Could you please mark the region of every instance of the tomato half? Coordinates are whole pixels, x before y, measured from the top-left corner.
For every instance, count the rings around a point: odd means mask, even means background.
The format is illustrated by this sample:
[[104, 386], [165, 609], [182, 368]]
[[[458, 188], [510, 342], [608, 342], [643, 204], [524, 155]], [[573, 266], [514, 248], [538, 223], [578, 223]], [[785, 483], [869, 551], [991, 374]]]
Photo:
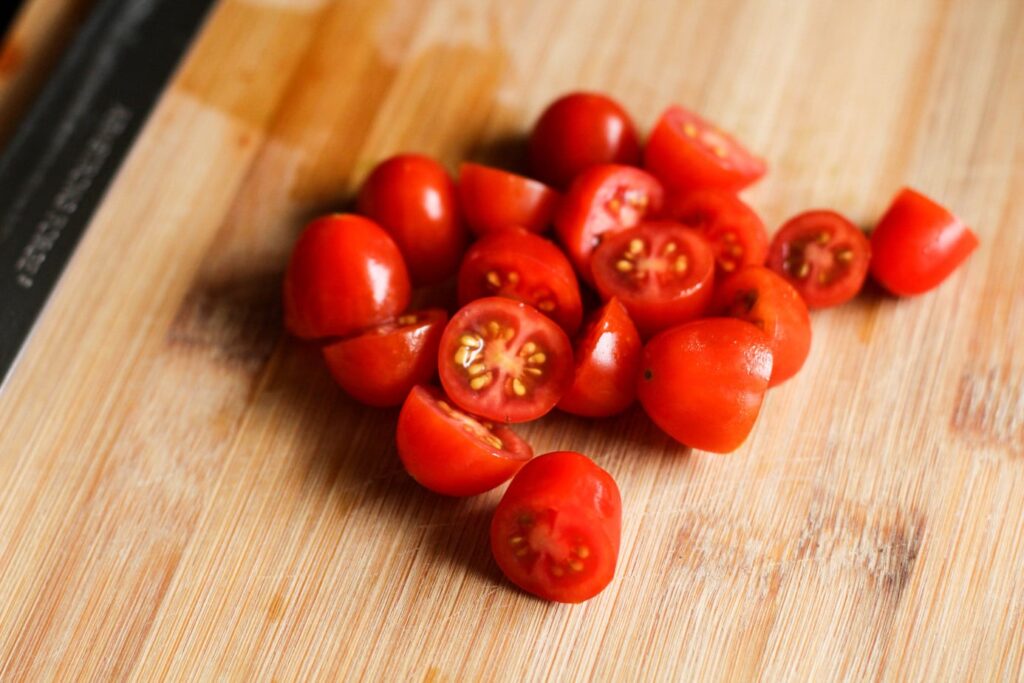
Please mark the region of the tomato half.
[[451, 496], [471, 496], [490, 490], [511, 478], [533, 455], [532, 448], [506, 426], [475, 418], [454, 406], [436, 389], [417, 385], [409, 394], [399, 415], [396, 437], [398, 454], [406, 470], [418, 483], [435, 492]]
[[465, 410], [491, 420], [514, 423], [537, 419], [552, 409], [572, 382], [572, 351], [568, 337], [554, 322], [530, 306], [504, 298], [491, 297], [476, 300], [466, 305], [452, 317], [442, 337], [438, 360], [440, 379], [445, 390], [455, 403]]
[[529, 178], [495, 168], [473, 163], [463, 163], [460, 168], [459, 183], [458, 187], [463, 214], [468, 225], [475, 234], [482, 235], [518, 228], [537, 233], [545, 231], [551, 222], [560, 195], [545, 184]]
[[521, 469], [512, 481], [495, 510], [490, 531], [492, 552], [498, 565], [509, 580], [524, 590], [547, 600], [570, 603], [582, 602], [600, 593], [614, 577], [621, 536], [621, 496], [613, 477], [585, 456], [569, 450], [538, 456]]
[[578, 331], [582, 318], [582, 306], [578, 283], [572, 268], [565, 255], [551, 242], [521, 229], [485, 236], [471, 247], [461, 265], [458, 278], [458, 297], [460, 305], [485, 296], [502, 296], [530, 304], [555, 321], [570, 335]]
[[775, 386], [796, 374], [802, 367], [809, 353], [812, 336], [810, 318], [807, 307], [799, 293], [784, 279], [773, 271], [761, 266], [747, 266], [721, 281], [716, 287], [712, 310], [719, 315], [732, 317], [752, 323], [766, 333], [772, 353], [773, 363], [769, 387]]
[[905, 296], [919, 294], [935, 288], [951, 274], [979, 245], [979, 240], [973, 231], [949, 211], [926, 196], [909, 188], [904, 188], [897, 195], [873, 232], [870, 239], [872, 253], [871, 266], [872, 277], [892, 293]]
[[755, 211], [732, 193], [716, 190], [700, 190], [671, 196], [666, 203], [665, 216], [699, 231], [708, 241], [714, 253], [719, 275], [727, 275], [746, 265], [763, 265], [768, 251], [768, 237], [763, 223]]
[[447, 321], [447, 313], [439, 308], [415, 313], [405, 314], [390, 322], [370, 329], [360, 334], [340, 340], [323, 347], [322, 352], [331, 374], [339, 385], [354, 398], [366, 404], [380, 407], [401, 405], [413, 386], [430, 381], [437, 372], [436, 362], [440, 339]]
[[639, 333], [621, 302], [613, 297], [591, 317], [576, 343], [574, 349], [575, 370], [573, 384], [558, 404], [558, 408], [573, 414], [590, 417], [603, 417], [622, 412], [634, 402], [636, 391], [636, 377], [639, 369], [642, 344]]
[[637, 226], [646, 219], [659, 215], [664, 199], [664, 192], [658, 180], [642, 170], [626, 166], [607, 164], [589, 168], [575, 179], [556, 212], [555, 221], [556, 234], [580, 275], [588, 282], [592, 282], [590, 259], [593, 252], [604, 238], [623, 230]]
[[871, 254], [870, 244], [863, 232], [847, 219], [836, 212], [825, 210], [814, 210], [802, 213], [788, 220], [775, 235], [770, 246], [767, 266], [785, 278], [800, 294], [810, 308], [821, 308], [839, 305], [850, 300], [860, 291], [867, 273]]
[[679, 106], [671, 106], [663, 113], [648, 140], [644, 152], [644, 166], [668, 187], [679, 191], [706, 188], [714, 188], [737, 191], [749, 185], [764, 175], [767, 166], [764, 160], [752, 154], [731, 136], [697, 115]]
[[638, 397], [646, 412], [659, 427], [675, 439], [691, 447], [718, 453], [728, 453], [740, 447], [755, 423], [771, 374], [773, 361], [769, 340], [763, 332], [750, 323], [729, 318], [708, 318], [670, 329], [654, 337], [644, 348], [641, 377], [638, 384]]
[[399, 249], [388, 233], [372, 221], [351, 214], [335, 214], [316, 219], [307, 226], [295, 245], [286, 270], [284, 285], [284, 306], [286, 326], [296, 336], [307, 339], [341, 336], [382, 323], [400, 314], [410, 304], [411, 288], [408, 273]]
[[442, 165], [429, 157], [413, 154], [404, 154], [392, 157], [378, 164], [364, 182], [358, 197], [358, 210], [378, 223], [391, 234], [405, 258], [413, 281], [417, 284], [435, 284], [454, 274], [467, 242], [467, 234], [461, 221], [455, 185]]
[[596, 286], [603, 299], [619, 298], [642, 335], [648, 336], [658, 331], [700, 317], [710, 303], [715, 264], [711, 248], [700, 234], [677, 223], [665, 221], [652, 221], [635, 228], [617, 233], [602, 244], [594, 254], [592, 267]]
[[633, 123], [626, 111], [614, 100], [602, 94], [579, 92], [561, 97], [548, 106], [537, 121], [530, 136], [529, 145], [530, 166], [534, 176], [555, 187], [564, 188], [581, 172], [589, 166], [608, 163], [638, 165], [640, 160], [640, 147]]

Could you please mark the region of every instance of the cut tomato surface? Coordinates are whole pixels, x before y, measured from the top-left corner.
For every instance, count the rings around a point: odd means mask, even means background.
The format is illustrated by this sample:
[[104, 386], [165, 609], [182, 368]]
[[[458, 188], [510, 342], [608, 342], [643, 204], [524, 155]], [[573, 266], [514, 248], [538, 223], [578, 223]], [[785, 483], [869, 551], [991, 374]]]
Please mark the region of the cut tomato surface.
[[674, 195], [666, 201], [665, 216], [700, 232], [708, 241], [715, 256], [718, 274], [725, 276], [747, 265], [763, 265], [768, 251], [768, 237], [763, 223], [755, 211], [732, 193], [719, 190], [700, 190]]
[[460, 168], [459, 181], [459, 194], [464, 217], [470, 229], [479, 236], [519, 228], [536, 233], [544, 232], [551, 224], [555, 208], [560, 197], [557, 191], [538, 181], [499, 169], [473, 163], [463, 163]]

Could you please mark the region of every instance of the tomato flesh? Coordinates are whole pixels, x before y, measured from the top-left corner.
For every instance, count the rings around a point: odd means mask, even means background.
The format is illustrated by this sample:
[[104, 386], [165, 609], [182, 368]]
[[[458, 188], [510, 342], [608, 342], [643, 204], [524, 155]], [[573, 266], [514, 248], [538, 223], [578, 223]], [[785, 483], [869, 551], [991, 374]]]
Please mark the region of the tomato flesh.
[[564, 450], [539, 456], [523, 467], [512, 481], [495, 510], [490, 532], [492, 552], [498, 564], [508, 579], [521, 588], [544, 599], [561, 602], [578, 603], [594, 597], [608, 585], [614, 576], [621, 536], [621, 496], [613, 478], [583, 454]]
[[709, 241], [715, 256], [718, 276], [725, 276], [747, 265], [763, 265], [768, 251], [768, 237], [763, 223], [755, 211], [734, 194], [718, 190], [699, 190], [694, 192], [674, 195], [667, 201], [665, 212], [666, 216], [700, 232]]
[[849, 220], [835, 212], [827, 210], [814, 210], [802, 213], [788, 220], [774, 237], [770, 247], [767, 265], [787, 280], [800, 294], [810, 308], [821, 308], [839, 305], [851, 299], [860, 291], [867, 273], [871, 254], [871, 247], [863, 232]]
[[614, 296], [622, 302], [640, 333], [645, 336], [703, 315], [711, 300], [714, 271], [714, 257], [710, 247], [700, 234], [677, 223], [665, 221], [652, 221], [635, 228], [617, 233], [602, 244], [594, 254], [593, 265], [595, 284], [603, 299], [607, 300]]
[[442, 337], [438, 362], [442, 386], [454, 402], [465, 410], [491, 420], [513, 423], [537, 419], [551, 410], [572, 382], [572, 352], [568, 337], [554, 322], [530, 306], [504, 298], [490, 297], [476, 300], [466, 305], [452, 317]]
[[904, 188], [895, 198], [872, 234], [870, 240], [872, 252], [871, 271], [873, 278], [894, 294], [906, 296], [919, 294], [937, 287], [979, 246], [979, 240], [973, 231], [949, 211], [926, 196], [909, 188]]
[[399, 415], [396, 437], [398, 454], [406, 470], [418, 483], [435, 492], [451, 496], [471, 496], [490, 490], [511, 478], [533, 455], [532, 448], [506, 426], [475, 418], [454, 406], [436, 389], [418, 386], [411, 390]]
[[495, 168], [473, 163], [463, 163], [460, 168], [458, 189], [464, 217], [471, 230], [479, 236], [519, 228], [536, 233], [543, 232], [549, 226], [560, 195], [554, 190], [535, 180]]

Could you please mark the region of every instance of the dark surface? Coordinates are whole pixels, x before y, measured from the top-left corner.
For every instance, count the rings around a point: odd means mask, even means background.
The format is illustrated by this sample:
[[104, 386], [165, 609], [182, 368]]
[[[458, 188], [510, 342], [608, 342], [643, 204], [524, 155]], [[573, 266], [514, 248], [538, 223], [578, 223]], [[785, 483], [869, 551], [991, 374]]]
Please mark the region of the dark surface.
[[[212, 0], [100, 0], [0, 159], [0, 387], [109, 185], [175, 67], [193, 38]], [[111, 254], [111, 267], [117, 267], [117, 254]]]
[[20, 8], [23, 3], [19, 0], [8, 0], [7, 2], [0, 4], [0, 41], [7, 31]]

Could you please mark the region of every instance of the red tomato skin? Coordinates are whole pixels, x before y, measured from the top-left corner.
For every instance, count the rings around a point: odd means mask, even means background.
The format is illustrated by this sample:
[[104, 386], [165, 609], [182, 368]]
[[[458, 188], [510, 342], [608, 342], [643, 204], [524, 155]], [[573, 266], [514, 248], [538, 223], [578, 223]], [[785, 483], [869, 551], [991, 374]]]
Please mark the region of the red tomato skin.
[[578, 340], [574, 349], [575, 371], [573, 384], [557, 405], [563, 411], [586, 417], [606, 417], [623, 412], [634, 402], [636, 395], [636, 377], [639, 371], [642, 346], [640, 335], [622, 303], [613, 297], [596, 311]]
[[435, 376], [437, 369], [436, 361], [441, 335], [447, 322], [447, 313], [440, 308], [417, 313], [415, 324], [402, 324], [402, 315], [398, 321], [374, 328], [356, 336], [346, 338], [323, 347], [322, 352], [333, 378], [350, 396], [363, 403], [377, 408], [401, 405], [414, 385], [427, 383]]
[[[584, 281], [593, 284], [591, 261], [593, 252], [602, 240], [624, 230], [635, 227], [643, 221], [660, 215], [664, 201], [664, 190], [656, 178], [640, 169], [616, 164], [603, 164], [588, 168], [575, 179], [559, 205], [555, 215], [555, 232], [567, 255]], [[621, 193], [625, 191], [639, 191], [645, 198], [646, 206], [622, 215], [617, 215], [607, 208], [617, 200], [621, 206]]]
[[484, 442], [446, 417], [438, 404], [445, 400], [441, 392], [429, 387], [417, 386], [411, 390], [399, 415], [396, 436], [397, 451], [404, 467], [413, 479], [426, 488], [442, 495], [462, 497], [477, 495], [497, 487], [514, 476], [533, 455], [532, 448], [505, 426], [495, 424], [489, 431], [509, 448], [497, 448]]
[[[622, 505], [619, 490], [612, 476], [580, 452], [562, 451], [538, 456], [524, 466], [514, 478], [496, 508], [491, 527], [491, 544], [493, 556], [507, 578], [522, 589], [543, 599], [567, 603], [579, 603], [598, 595], [614, 578], [620, 544]], [[553, 512], [557, 522], [566, 517], [573, 526], [587, 529], [588, 540], [594, 547], [588, 559], [592, 559], [596, 566], [581, 574], [575, 583], [571, 575], [563, 581], [537, 575], [519, 561], [510, 549], [508, 543], [509, 524], [524, 511], [539, 512]]]
[[409, 277], [400, 251], [389, 235], [373, 221], [350, 214], [334, 214], [313, 220], [306, 228], [295, 245], [286, 271], [284, 285], [284, 306], [286, 327], [295, 335], [304, 339], [346, 336], [358, 330], [383, 323], [401, 313], [409, 304], [411, 293]]
[[904, 188], [897, 195], [871, 235], [872, 258], [870, 267], [873, 278], [893, 294], [904, 296], [918, 295], [935, 288], [960, 266], [979, 245], [979, 240], [974, 232], [949, 211], [926, 196], [910, 188]]
[[[808, 308], [799, 293], [783, 278], [773, 271], [762, 266], [751, 265], [741, 269], [721, 282], [716, 288], [712, 311], [717, 315], [734, 317], [754, 324], [767, 335], [773, 358], [772, 370], [768, 386], [774, 387], [793, 376], [802, 368], [810, 351], [812, 332]], [[738, 304], [743, 310], [734, 310]]]
[[[763, 265], [767, 256], [769, 241], [765, 226], [755, 211], [735, 194], [719, 190], [707, 189], [671, 195], [666, 202], [664, 213], [667, 218], [677, 221], [702, 233], [711, 245], [715, 254], [717, 276], [724, 277], [746, 265]], [[742, 248], [742, 255], [737, 258], [731, 257], [728, 251], [731, 245], [724, 237], [731, 234], [736, 240], [735, 244]]]
[[638, 165], [640, 161], [640, 146], [633, 122], [622, 106], [607, 96], [595, 93], [578, 92], [566, 95], [556, 100], [541, 114], [530, 135], [529, 152], [531, 170], [534, 176], [556, 188], [566, 188], [580, 172], [593, 165], [610, 163], [628, 165]]
[[467, 242], [467, 234], [461, 219], [456, 188], [444, 167], [431, 158], [416, 154], [403, 154], [386, 159], [375, 167], [362, 186], [358, 198], [358, 211], [373, 220], [390, 233], [404, 256], [414, 283], [418, 285], [435, 284], [449, 278], [456, 270]]
[[694, 448], [717, 453], [726, 453], [736, 450], [748, 436], [756, 420], [771, 374], [773, 359], [767, 336], [751, 323], [729, 318], [707, 318], [673, 328], [654, 337], [644, 348], [641, 374], [638, 386], [638, 397], [649, 417], [664, 431], [681, 443]]
[[[672, 190], [683, 191], [710, 188], [734, 191], [739, 191], [763, 176], [767, 168], [766, 163], [746, 150], [735, 139], [695, 114], [679, 106], [671, 106], [663, 113], [650, 136], [644, 150], [644, 167]], [[683, 129], [689, 124], [701, 131], [711, 131], [724, 147], [733, 151], [741, 163], [729, 165], [685, 134]]]
[[543, 233], [551, 223], [556, 206], [560, 198], [559, 193], [541, 182], [499, 169], [473, 163], [463, 163], [460, 168], [458, 188], [463, 215], [470, 230], [478, 236], [519, 228], [535, 233]]
[[[582, 322], [583, 310], [579, 286], [572, 266], [558, 247], [550, 241], [520, 229], [486, 235], [468, 249], [459, 271], [457, 293], [459, 303], [461, 307], [473, 300], [488, 296], [501, 296], [526, 303], [536, 308], [553, 320], [570, 335], [575, 334]], [[513, 284], [505, 280], [497, 287], [487, 280], [488, 272], [515, 272], [518, 280]], [[551, 293], [543, 300], [531, 295], [537, 292]]]

